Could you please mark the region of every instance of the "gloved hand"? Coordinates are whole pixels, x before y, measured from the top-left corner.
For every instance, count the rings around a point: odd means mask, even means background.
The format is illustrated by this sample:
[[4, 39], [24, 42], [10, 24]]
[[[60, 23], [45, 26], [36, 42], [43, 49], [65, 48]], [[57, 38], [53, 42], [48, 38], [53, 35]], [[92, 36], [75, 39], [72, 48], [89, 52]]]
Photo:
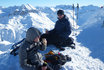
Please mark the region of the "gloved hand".
[[47, 64], [48, 63], [44, 62], [42, 68], [42, 70], [47, 70]]

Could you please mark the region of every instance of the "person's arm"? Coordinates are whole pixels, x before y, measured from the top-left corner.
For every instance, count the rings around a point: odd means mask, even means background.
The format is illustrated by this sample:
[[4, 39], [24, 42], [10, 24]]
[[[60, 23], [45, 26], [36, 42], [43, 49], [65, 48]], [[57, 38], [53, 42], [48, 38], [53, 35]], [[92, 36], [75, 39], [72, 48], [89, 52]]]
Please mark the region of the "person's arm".
[[69, 36], [71, 33], [71, 31], [72, 29], [69, 21], [67, 21], [66, 27], [66, 31], [68, 34]]
[[51, 30], [50, 29], [49, 33], [54, 33], [55, 32], [55, 28]]

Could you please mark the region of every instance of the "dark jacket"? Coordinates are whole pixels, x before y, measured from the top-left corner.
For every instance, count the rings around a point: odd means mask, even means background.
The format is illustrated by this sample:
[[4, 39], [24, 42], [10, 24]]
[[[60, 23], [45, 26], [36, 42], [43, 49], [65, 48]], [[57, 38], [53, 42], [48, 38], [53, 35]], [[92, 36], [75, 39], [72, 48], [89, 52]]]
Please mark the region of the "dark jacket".
[[58, 19], [56, 22], [55, 27], [53, 30], [49, 31], [49, 33], [57, 34], [58, 35], [65, 38], [65, 39], [69, 39], [68, 38], [71, 33], [71, 28], [70, 23], [67, 17], [65, 15], [62, 19]]
[[40, 35], [39, 29], [38, 31], [36, 28], [30, 27], [32, 28], [29, 28], [26, 34], [26, 38], [22, 45], [19, 49], [19, 55], [20, 63], [21, 67], [25, 70], [37, 70], [37, 68], [43, 64], [42, 56], [41, 55], [38, 51], [40, 49], [41, 50], [45, 50], [46, 48], [47, 47], [40, 42], [36, 42], [38, 43], [33, 42], [33, 41], [36, 37]]

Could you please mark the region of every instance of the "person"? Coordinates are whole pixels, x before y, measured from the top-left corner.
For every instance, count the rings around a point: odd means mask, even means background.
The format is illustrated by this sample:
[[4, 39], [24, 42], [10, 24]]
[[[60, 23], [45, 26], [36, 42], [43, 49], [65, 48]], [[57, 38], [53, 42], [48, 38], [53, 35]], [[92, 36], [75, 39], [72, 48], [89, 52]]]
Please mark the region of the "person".
[[[71, 46], [69, 47], [74, 48], [76, 47], [72, 46], [69, 45], [74, 43], [70, 41], [73, 39], [69, 38], [69, 36], [71, 33], [71, 28], [70, 23], [66, 15], [65, 15], [63, 10], [59, 10], [57, 11], [58, 19], [56, 22], [54, 29], [49, 31], [47, 30], [46, 29], [46, 33], [41, 36], [41, 38], [46, 38], [47, 40], [48, 45], [53, 44], [54, 45], [61, 50], [65, 50], [65, 49], [61, 47], [63, 46]], [[67, 44], [65, 43], [68, 42]]]
[[24, 70], [39, 70], [37, 69], [41, 67], [41, 70], [47, 70], [48, 67], [48, 70], [53, 70], [49, 67], [45, 66], [43, 66], [44, 62], [42, 59], [42, 55], [37, 51], [40, 50], [44, 51], [46, 49], [47, 43], [46, 39], [44, 38], [42, 38], [41, 42], [40, 40], [40, 36], [41, 34], [39, 30], [33, 27], [31, 27], [27, 30], [26, 35], [26, 37], [23, 43], [19, 49], [19, 55], [20, 65], [23, 69]]

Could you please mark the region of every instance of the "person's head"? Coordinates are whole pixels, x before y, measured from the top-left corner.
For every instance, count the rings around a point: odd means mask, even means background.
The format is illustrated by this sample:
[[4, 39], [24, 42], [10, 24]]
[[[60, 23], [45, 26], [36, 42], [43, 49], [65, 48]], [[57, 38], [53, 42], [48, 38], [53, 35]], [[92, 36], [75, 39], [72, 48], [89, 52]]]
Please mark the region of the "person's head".
[[58, 10], [57, 13], [58, 18], [61, 19], [64, 17], [64, 11], [62, 10]]
[[35, 42], [39, 42], [40, 38], [40, 36], [39, 36], [35, 38], [34, 41]]
[[39, 30], [33, 27], [31, 27], [27, 30], [26, 35], [26, 40], [30, 42], [38, 42], [40, 38], [40, 34]]

